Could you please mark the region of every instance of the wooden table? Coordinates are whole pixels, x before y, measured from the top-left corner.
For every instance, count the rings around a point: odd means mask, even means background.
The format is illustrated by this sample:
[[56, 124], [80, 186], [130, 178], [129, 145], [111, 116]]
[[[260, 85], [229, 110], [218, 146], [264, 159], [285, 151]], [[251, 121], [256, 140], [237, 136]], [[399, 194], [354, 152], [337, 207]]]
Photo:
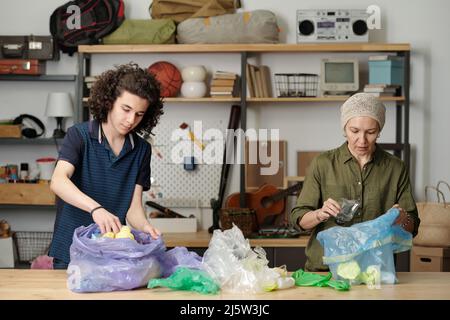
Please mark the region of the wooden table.
[[[212, 235], [206, 230], [196, 232], [188, 233], [164, 233], [163, 236], [164, 241], [167, 247], [183, 246], [189, 248], [196, 247], [203, 248], [207, 248]], [[305, 248], [309, 240], [309, 236], [303, 235], [297, 238], [265, 238], [249, 239], [251, 247], [257, 246], [266, 247], [300, 247]]]
[[178, 300], [182, 299], [189, 300], [233, 300], [237, 299], [244, 300], [317, 300], [340, 299], [350, 300], [361, 299], [390, 300], [431, 299], [441, 299], [450, 300], [450, 273], [398, 273], [399, 284], [393, 285], [381, 285], [381, 289], [369, 289], [365, 285], [353, 286], [348, 292], [339, 292], [330, 288], [299, 287], [258, 294], [244, 294], [222, 293], [215, 295], [202, 295], [194, 292], [182, 291], [175, 291], [165, 288], [148, 289], [144, 288], [125, 292], [93, 293], [80, 294], [72, 292], [66, 288], [67, 273], [63, 270], [36, 270], [0, 269], [0, 299], [49, 300], [57, 299], [68, 300], [72, 299], [87, 300], [117, 299], [124, 300], [130, 299], [137, 300]]

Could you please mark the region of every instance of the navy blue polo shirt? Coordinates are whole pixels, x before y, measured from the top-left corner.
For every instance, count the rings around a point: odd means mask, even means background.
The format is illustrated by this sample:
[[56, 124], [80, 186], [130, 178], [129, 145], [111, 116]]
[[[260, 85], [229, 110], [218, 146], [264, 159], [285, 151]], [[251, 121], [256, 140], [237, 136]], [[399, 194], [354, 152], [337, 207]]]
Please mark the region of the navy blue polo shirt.
[[[131, 203], [136, 183], [142, 185], [145, 192], [150, 189], [150, 170], [151, 148], [149, 143], [134, 133], [127, 134], [122, 150], [118, 156], [114, 155], [106, 139], [103, 135], [98, 121], [95, 120], [74, 125], [69, 128], [60, 148], [58, 160], [66, 160], [76, 168], [70, 180], [84, 193], [96, 201], [107, 210], [117, 216], [122, 224], [126, 223], [125, 218]], [[70, 260], [70, 247], [75, 229], [81, 226], [87, 226], [94, 222], [90, 214], [59, 199], [57, 206], [57, 214], [55, 222], [53, 238], [49, 252], [49, 256], [59, 259], [68, 264]]]

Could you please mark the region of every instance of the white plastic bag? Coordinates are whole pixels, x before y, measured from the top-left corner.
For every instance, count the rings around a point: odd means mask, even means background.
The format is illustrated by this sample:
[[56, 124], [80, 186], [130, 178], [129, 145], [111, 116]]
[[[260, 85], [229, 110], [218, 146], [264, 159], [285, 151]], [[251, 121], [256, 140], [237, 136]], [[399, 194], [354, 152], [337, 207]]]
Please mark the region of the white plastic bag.
[[216, 230], [214, 232], [208, 248], [203, 257], [203, 262], [205, 269], [211, 276], [215, 280], [220, 284], [221, 288], [224, 292], [255, 293], [285, 288], [292, 286], [293, 282], [276, 270], [268, 267], [268, 262], [265, 251], [260, 247], [256, 247], [253, 251], [250, 245], [248, 239], [245, 239], [240, 229], [233, 224], [232, 228], [224, 231]]

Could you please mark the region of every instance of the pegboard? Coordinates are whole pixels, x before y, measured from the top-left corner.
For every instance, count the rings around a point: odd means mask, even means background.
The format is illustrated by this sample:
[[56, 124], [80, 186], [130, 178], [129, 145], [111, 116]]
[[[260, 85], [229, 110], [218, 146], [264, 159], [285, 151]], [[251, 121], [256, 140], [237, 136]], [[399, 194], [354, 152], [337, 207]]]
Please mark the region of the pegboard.
[[[155, 135], [151, 140], [153, 149], [151, 165], [152, 186], [149, 192], [144, 197], [168, 207], [210, 207], [210, 200], [218, 196], [222, 164], [212, 164], [203, 158], [206, 154], [204, 150], [209, 151], [215, 146], [224, 145], [224, 141], [227, 124], [224, 120], [201, 120], [201, 132], [195, 125], [194, 120], [188, 123], [196, 138], [203, 137], [208, 129], [216, 129], [217, 134], [208, 139], [202, 139], [201, 141], [205, 147], [203, 151], [193, 142], [189, 138], [188, 129], [180, 130], [181, 121], [169, 121], [160, 122], [154, 130]], [[196, 164], [195, 170], [191, 171], [185, 170], [183, 164], [175, 161], [180, 160], [182, 155], [188, 155], [188, 149], [200, 163]], [[216, 157], [222, 161], [223, 153]], [[180, 151], [185, 150], [184, 154]]]

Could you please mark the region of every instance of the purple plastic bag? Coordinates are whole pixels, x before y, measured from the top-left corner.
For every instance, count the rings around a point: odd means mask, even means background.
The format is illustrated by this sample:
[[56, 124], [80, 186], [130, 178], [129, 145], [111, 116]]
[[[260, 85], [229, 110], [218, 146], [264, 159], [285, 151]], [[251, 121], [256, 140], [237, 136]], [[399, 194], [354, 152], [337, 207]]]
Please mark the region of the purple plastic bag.
[[67, 284], [70, 290], [77, 292], [94, 292], [124, 290], [129, 290], [140, 287], [146, 286], [149, 279], [161, 277], [161, 263], [166, 253], [166, 248], [161, 237], [155, 240], [149, 234], [131, 229], [136, 240], [127, 239], [117, 239], [105, 238], [91, 239], [92, 234], [97, 233], [99, 228], [96, 224], [92, 224], [87, 227], [82, 226], [76, 229], [73, 236], [73, 242], [70, 248], [70, 254], [71, 260], [67, 271], [69, 275]]
[[192, 251], [188, 251], [185, 247], [176, 247], [166, 252], [162, 259], [161, 263], [164, 277], [168, 277], [175, 272], [176, 268], [181, 267], [186, 267], [186, 268], [203, 270], [202, 259], [198, 254]]

